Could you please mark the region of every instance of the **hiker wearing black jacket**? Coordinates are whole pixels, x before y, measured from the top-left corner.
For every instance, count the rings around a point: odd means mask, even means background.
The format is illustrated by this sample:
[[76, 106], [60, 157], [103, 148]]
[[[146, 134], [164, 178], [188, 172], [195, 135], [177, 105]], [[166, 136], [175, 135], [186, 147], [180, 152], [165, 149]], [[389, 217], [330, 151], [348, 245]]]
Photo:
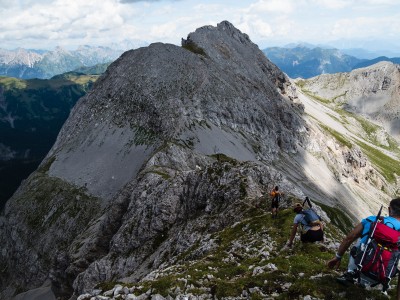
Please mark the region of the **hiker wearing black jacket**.
[[[342, 241], [336, 254], [332, 259], [327, 262], [327, 266], [330, 268], [338, 268], [341, 262], [341, 258], [353, 242], [357, 239], [359, 239], [355, 247], [355, 250], [366, 244], [369, 237], [368, 233], [370, 230], [371, 226], [376, 220], [378, 216], [370, 216], [370, 217], [363, 219]], [[395, 199], [391, 200], [388, 210], [390, 215], [383, 218], [383, 224], [390, 224], [390, 227], [400, 232], [400, 197]], [[348, 265], [348, 270], [344, 274], [338, 278], [337, 277], [338, 281], [345, 283], [346, 282], [354, 282], [356, 274], [357, 266], [354, 258], [351, 254]], [[398, 280], [397, 291], [397, 299], [400, 299], [400, 280]]]

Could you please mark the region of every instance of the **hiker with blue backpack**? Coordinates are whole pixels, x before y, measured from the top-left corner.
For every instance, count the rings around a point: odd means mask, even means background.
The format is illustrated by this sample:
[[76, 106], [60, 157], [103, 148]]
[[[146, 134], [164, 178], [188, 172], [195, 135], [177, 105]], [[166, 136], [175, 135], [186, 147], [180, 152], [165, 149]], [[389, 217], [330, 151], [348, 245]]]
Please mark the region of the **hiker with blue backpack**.
[[[301, 203], [296, 203], [292, 210], [297, 214], [294, 218], [293, 226], [289, 240], [286, 247], [292, 247], [294, 239], [298, 230], [299, 230], [300, 234], [300, 240], [305, 243], [311, 242], [323, 241], [324, 238], [323, 225], [321, 218], [313, 209], [310, 201], [307, 196], [305, 200], [302, 205]], [[304, 209], [304, 203], [307, 202], [309, 206], [309, 209]]]
[[[382, 292], [386, 294], [389, 287], [390, 280], [398, 273], [398, 264], [400, 257], [400, 198], [396, 198], [391, 200], [388, 208], [389, 216], [381, 217], [382, 206], [377, 216], [370, 216], [362, 220], [342, 241], [335, 256], [326, 263], [329, 268], [338, 268], [343, 256], [352, 243], [358, 239], [356, 245], [351, 249], [347, 271], [336, 279], [340, 282], [345, 284], [354, 283], [364, 286], [371, 286], [382, 285]], [[400, 299], [400, 279], [397, 286], [397, 299]]]

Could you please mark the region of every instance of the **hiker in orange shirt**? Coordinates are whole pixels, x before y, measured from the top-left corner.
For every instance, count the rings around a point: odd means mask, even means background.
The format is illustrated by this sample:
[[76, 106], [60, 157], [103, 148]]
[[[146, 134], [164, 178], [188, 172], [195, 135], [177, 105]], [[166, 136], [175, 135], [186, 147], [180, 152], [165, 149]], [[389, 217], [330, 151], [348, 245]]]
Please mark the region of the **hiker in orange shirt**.
[[279, 207], [279, 204], [284, 193], [279, 191], [279, 187], [278, 186], [274, 186], [276, 187], [271, 191], [270, 195], [272, 200], [271, 206], [272, 214], [272, 218], [277, 218], [278, 211]]

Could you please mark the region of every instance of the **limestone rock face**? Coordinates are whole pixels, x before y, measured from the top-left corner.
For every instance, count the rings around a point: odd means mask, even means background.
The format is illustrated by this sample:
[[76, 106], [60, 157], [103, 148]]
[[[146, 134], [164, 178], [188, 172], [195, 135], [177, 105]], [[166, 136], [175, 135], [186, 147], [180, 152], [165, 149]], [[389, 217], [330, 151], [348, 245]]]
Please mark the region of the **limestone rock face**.
[[298, 146], [307, 140], [301, 114], [304, 108], [296, 102], [296, 90], [287, 77], [267, 59], [250, 38], [225, 21], [214, 27], [203, 27], [190, 34], [181, 47], [158, 43], [124, 53], [96, 83], [92, 91], [78, 102], [61, 131], [55, 144], [37, 171], [28, 178], [10, 200], [0, 218], [2, 251], [0, 256], [2, 297], [7, 298], [16, 293], [39, 287], [49, 278], [52, 282], [52, 289], [57, 297], [66, 298], [92, 289], [100, 282], [123, 278], [138, 279], [190, 247], [206, 234], [219, 230], [242, 218], [242, 205], [251, 205], [277, 183], [301, 197], [303, 193], [272, 168], [256, 161], [273, 161], [281, 152], [296, 153]]
[[[399, 186], [399, 131], [394, 129], [398, 120], [399, 112], [399, 66], [391, 63], [382, 62], [372, 66], [346, 73], [323, 75], [309, 79], [295, 81], [299, 88], [298, 97], [304, 106], [309, 135], [306, 151], [302, 158], [309, 157], [309, 162], [301, 165], [309, 170], [302, 173], [309, 173], [312, 180], [321, 181], [318, 185], [325, 195], [340, 198], [340, 203], [358, 219], [366, 215], [377, 212], [382, 204], [386, 206], [390, 199], [396, 197]], [[318, 158], [325, 162], [324, 166], [317, 163]], [[317, 167], [309, 167], [316, 163]]]
[[[237, 158], [256, 156], [253, 149], [242, 150], [242, 136], [258, 146], [257, 155], [270, 160], [280, 151], [296, 151], [297, 144], [301, 139], [302, 122], [298, 113], [302, 110], [292, 109], [294, 104], [281, 94], [291, 90], [291, 84], [286, 76], [264, 57], [261, 51], [247, 37], [227, 22], [223, 22], [216, 27], [204, 27], [189, 35], [183, 47], [159, 43], [128, 52], [110, 66], [103, 78], [98, 81], [94, 90], [80, 101], [62, 130], [58, 139], [49, 156], [57, 153], [49, 171], [49, 176], [57, 176], [80, 186], [84, 186], [93, 194], [110, 200], [120, 188], [136, 175], [139, 168], [150, 157], [153, 150], [166, 140], [174, 140], [192, 144], [195, 148], [202, 147], [204, 154], [231, 151], [230, 155]], [[236, 151], [232, 150], [232, 144], [220, 145], [223, 140], [232, 140], [235, 134], [233, 149], [240, 148]], [[212, 141], [210, 135], [219, 137]], [[90, 159], [95, 151], [96, 159]]]
[[333, 100], [337, 103], [345, 105], [346, 109], [359, 115], [363, 115], [384, 126], [387, 132], [400, 141], [400, 66], [389, 62], [381, 62], [372, 66], [354, 70], [348, 73], [328, 74], [315, 77], [306, 81], [304, 88], [324, 98]]

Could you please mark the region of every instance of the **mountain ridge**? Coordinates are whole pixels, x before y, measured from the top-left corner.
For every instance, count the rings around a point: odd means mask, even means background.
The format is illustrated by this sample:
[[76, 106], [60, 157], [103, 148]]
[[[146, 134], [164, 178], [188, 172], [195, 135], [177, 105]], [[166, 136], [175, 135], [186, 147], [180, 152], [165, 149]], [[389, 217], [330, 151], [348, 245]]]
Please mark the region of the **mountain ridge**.
[[90, 67], [99, 64], [109, 63], [119, 57], [125, 50], [99, 46], [95, 47], [86, 45], [78, 47], [76, 50], [67, 50], [59, 46], [51, 51], [47, 51], [29, 50], [20, 48], [15, 50], [0, 49], [0, 75], [4, 76], [13, 77], [24, 79], [31, 79], [35, 78], [44, 79], [49, 79], [53, 76], [74, 70], [83, 67]]
[[[178, 264], [191, 257], [198, 258], [217, 246], [223, 234], [242, 222], [241, 230], [247, 227], [247, 218], [257, 218], [257, 214], [249, 214], [276, 184], [288, 195], [281, 208], [288, 208], [308, 195], [327, 211], [336, 211], [325, 220], [336, 226], [341, 226], [340, 219], [348, 224], [388, 201], [398, 185], [396, 178], [388, 178], [353, 137], [362, 129], [347, 125], [362, 121], [354, 115], [344, 115], [316, 96], [308, 93], [305, 82], [294, 82], [275, 66], [250, 39], [226, 20], [215, 26], [204, 26], [191, 33], [182, 42], [182, 47], [159, 43], [126, 52], [108, 67], [106, 72], [97, 80], [91, 91], [78, 101], [60, 132], [54, 145], [39, 167], [21, 186], [7, 204], [0, 217], [0, 241], [4, 248], [0, 255], [2, 298], [38, 288], [50, 278], [50, 287], [60, 299], [73, 299], [84, 293], [91, 292], [102, 283], [108, 286], [116, 281], [133, 282], [153, 278], [152, 271]], [[279, 269], [262, 264], [265, 271], [275, 272], [284, 284], [284, 276]], [[261, 219], [270, 225], [263, 229], [265, 239], [272, 227], [266, 214]], [[326, 251], [332, 255], [338, 233]], [[286, 210], [286, 232], [291, 221], [290, 210]], [[234, 239], [229, 242], [228, 254], [238, 245]], [[277, 252], [274, 247], [271, 257], [265, 254], [271, 265]], [[244, 288], [261, 288], [262, 283], [258, 281]], [[240, 298], [243, 291], [234, 289], [236, 294], [227, 296]], [[282, 245], [285, 236], [280, 234], [280, 240], [269, 242]], [[267, 286], [262, 292], [271, 295], [275, 292]], [[219, 289], [218, 282], [206, 288]], [[337, 211], [346, 212], [338, 218]], [[237, 275], [244, 273], [239, 267]]]
[[[1, 263], [7, 265], [13, 261], [19, 268], [8, 275], [14, 286], [22, 284], [19, 278], [30, 278], [24, 289], [31, 289], [43, 283], [50, 271], [53, 284], [61, 295], [82, 291], [93, 286], [102, 275], [98, 271], [105, 268], [107, 281], [116, 271], [124, 277], [137, 268], [137, 276], [144, 276], [149, 270], [147, 257], [156, 259], [155, 266], [162, 262], [157, 257], [168, 248], [157, 248], [162, 232], [169, 230], [183, 230], [179, 239], [172, 248], [179, 252], [187, 247], [192, 235], [183, 221], [187, 220], [199, 231], [204, 221], [195, 222], [197, 213], [207, 219], [208, 213], [226, 208], [234, 199], [247, 196], [247, 186], [240, 172], [249, 172], [251, 182], [258, 181], [260, 175], [271, 176], [265, 167], [255, 165], [246, 171], [239, 166], [227, 171], [225, 180], [236, 187], [230, 191], [223, 188], [219, 180], [210, 185], [213, 176], [212, 165], [217, 159], [209, 156], [225, 151], [239, 158], [243, 155], [255, 157], [255, 151], [265, 158], [273, 158], [281, 149], [292, 151], [301, 132], [294, 128], [302, 125], [297, 108], [288, 97], [291, 93], [289, 79], [265, 58], [255, 45], [228, 22], [223, 22], [216, 27], [203, 27], [190, 34], [184, 44], [190, 43], [195, 52], [178, 46], [158, 43], [124, 53], [96, 82], [92, 90], [75, 105], [56, 142], [37, 171], [31, 175], [7, 203], [2, 220], [3, 231], [18, 235], [22, 244], [17, 245], [3, 235], [0, 238], [8, 250], [3, 252]], [[40, 249], [31, 246], [23, 232], [33, 232], [40, 243]], [[236, 219], [238, 215], [232, 219], [221, 218], [210, 230], [217, 230]], [[265, 114], [273, 117], [277, 112], [285, 122], [273, 124], [265, 121]], [[41, 276], [26, 273], [25, 263], [35, 269], [39, 268]], [[26, 219], [21, 216], [26, 209], [37, 212], [37, 216]], [[264, 138], [274, 142], [256, 147], [257, 139]], [[91, 215], [77, 209], [84, 204], [90, 206]], [[27, 250], [21, 257], [14, 252], [15, 247], [22, 247]], [[22, 263], [27, 257], [44, 257]], [[124, 253], [118, 261], [112, 258], [118, 253]], [[249, 139], [255, 147], [244, 144]], [[197, 53], [201, 48], [206, 55]], [[132, 234], [137, 237], [127, 239]], [[51, 189], [58, 191], [56, 196]]]
[[[34, 78], [50, 78], [55, 75], [81, 68], [93, 67], [99, 64], [109, 64], [125, 51], [130, 49], [134, 49], [148, 45], [148, 43], [141, 41], [124, 41], [118, 44], [112, 44], [108, 46], [96, 46], [82, 45], [74, 50], [66, 50], [59, 46], [52, 51], [44, 50], [34, 50], [21, 48], [12, 50], [0, 49], [0, 75], [8, 76], [25, 79]], [[306, 43], [299, 43], [295, 44], [290, 44], [283, 47], [268, 47], [263, 50], [270, 58], [277, 65], [292, 78], [300, 77], [304, 78], [308, 78], [325, 73], [347, 72], [357, 68], [369, 66], [379, 61], [391, 61], [395, 63], [399, 63], [399, 58], [395, 57], [391, 58], [377, 54], [371, 54], [367, 55], [360, 49], [337, 49], [324, 45], [314, 45]]]
[[269, 59], [285, 72], [289, 77], [294, 79], [299, 77], [306, 79], [323, 74], [330, 74], [348, 72], [360, 68], [367, 67], [382, 61], [390, 61], [394, 63], [400, 63], [400, 58], [389, 58], [385, 56], [381, 56], [370, 59], [362, 59], [358, 58], [353, 55], [348, 55], [345, 50], [330, 48], [317, 47], [312, 45], [301, 45], [293, 45], [289, 47], [271, 47], [263, 49], [263, 51]]

